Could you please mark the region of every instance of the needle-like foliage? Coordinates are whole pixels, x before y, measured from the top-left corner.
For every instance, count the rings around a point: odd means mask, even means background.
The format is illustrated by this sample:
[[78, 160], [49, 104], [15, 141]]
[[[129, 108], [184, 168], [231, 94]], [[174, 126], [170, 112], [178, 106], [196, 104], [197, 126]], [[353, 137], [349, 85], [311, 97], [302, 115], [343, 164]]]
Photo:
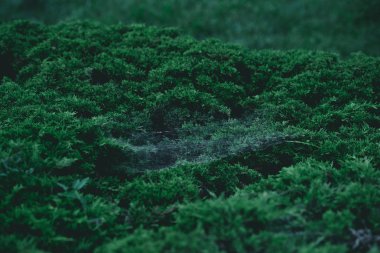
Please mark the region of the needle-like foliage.
[[324, 52], [298, 51], [252, 51], [215, 40], [198, 41], [173, 29], [141, 26], [103, 25], [87, 22], [63, 23], [51, 26], [22, 21], [0, 25], [0, 252], [139, 252], [335, 252], [377, 252], [380, 232], [379, 147], [380, 59], [357, 53], [343, 59], [338, 55]]

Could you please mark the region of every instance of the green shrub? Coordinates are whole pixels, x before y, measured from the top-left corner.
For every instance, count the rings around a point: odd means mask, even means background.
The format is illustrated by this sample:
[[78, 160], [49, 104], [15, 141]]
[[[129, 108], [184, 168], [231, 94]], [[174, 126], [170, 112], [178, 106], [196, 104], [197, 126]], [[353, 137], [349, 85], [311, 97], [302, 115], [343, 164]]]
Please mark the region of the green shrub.
[[[380, 165], [379, 102], [380, 59], [359, 54], [343, 59], [335, 54], [305, 51], [250, 51], [215, 40], [198, 41], [173, 29], [141, 26], [103, 25], [87, 22], [62, 23], [58, 25], [46, 26], [25, 21], [0, 25], [0, 62], [2, 66], [0, 75], [0, 250], [15, 252], [30, 249], [49, 251], [89, 252], [99, 247], [98, 251], [151, 251], [157, 246], [157, 251], [262, 252], [280, 250], [314, 252], [376, 251], [380, 229], [379, 210], [378, 169]], [[194, 144], [196, 137], [212, 140], [225, 139], [230, 132], [239, 133], [235, 139], [227, 139], [232, 146], [224, 157], [208, 152], [207, 163], [194, 163], [153, 171], [146, 168], [136, 171], [131, 164], [141, 162], [133, 147], [141, 147], [148, 143], [154, 149], [162, 143], [151, 139], [139, 141], [136, 135], [155, 136], [181, 144]], [[255, 148], [244, 147], [244, 137], [264, 136], [267, 141]], [[235, 122], [234, 128], [225, 128], [219, 122]], [[257, 121], [250, 125], [244, 119], [250, 115]], [[282, 138], [278, 143], [272, 133], [293, 138]], [[195, 136], [180, 135], [191, 130], [194, 125]]]
[[[341, 164], [341, 168], [337, 169], [328, 164], [317, 162], [312, 160], [283, 169], [279, 174], [257, 182], [228, 198], [221, 197], [180, 205], [173, 226], [154, 232], [143, 230], [139, 231], [134, 242], [138, 242], [140, 233], [149, 234], [149, 244], [168, 245], [167, 251], [176, 247], [176, 242], [167, 237], [172, 234], [180, 235], [184, 234], [205, 233], [201, 237], [217, 245], [218, 249], [223, 252], [270, 252], [274, 251], [289, 252], [350, 252], [350, 248], [354, 251], [365, 251], [376, 245], [376, 240], [373, 235], [378, 235], [380, 231], [378, 211], [380, 207], [380, 194], [376, 189], [379, 182], [379, 171], [373, 168], [367, 160], [348, 160]], [[131, 237], [110, 243], [106, 248], [113, 252], [128, 252], [131, 242]], [[365, 227], [369, 232], [365, 232], [369, 237], [368, 241], [355, 236], [355, 231], [365, 231]], [[158, 252], [164, 252], [162, 248], [158, 248]], [[186, 245], [192, 245], [186, 240]], [[144, 249], [144, 244], [139, 247]]]

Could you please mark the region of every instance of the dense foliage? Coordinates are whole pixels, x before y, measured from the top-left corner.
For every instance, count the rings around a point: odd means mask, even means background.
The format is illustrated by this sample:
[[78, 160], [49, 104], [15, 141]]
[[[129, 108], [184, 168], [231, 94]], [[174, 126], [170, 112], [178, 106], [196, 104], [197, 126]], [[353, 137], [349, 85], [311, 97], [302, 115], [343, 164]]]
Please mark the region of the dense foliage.
[[286, 49], [320, 49], [339, 52], [343, 54], [358, 51], [362, 51], [366, 53], [380, 55], [380, 0], [298, 0], [294, 1], [282, 0], [169, 0], [162, 1], [152, 0], [8, 0], [2, 0], [0, 4], [0, 20], [8, 20], [20, 18], [27, 18], [52, 23], [64, 20], [83, 19], [91, 19], [108, 23], [122, 22], [127, 23], [141, 23], [153, 25], [181, 27], [184, 31], [198, 38], [216, 37], [228, 41], [238, 43], [254, 49], [263, 48]]
[[[251, 51], [214, 40], [198, 41], [175, 30], [141, 26], [103, 25], [86, 22], [65, 23], [49, 26], [23, 21], [0, 25], [0, 252], [153, 252], [351, 252], [366, 251], [377, 252], [380, 239], [380, 151], [379, 113], [380, 59], [355, 53], [344, 60], [337, 54], [306, 51]], [[231, 118], [239, 119], [256, 112], [266, 128], [292, 135], [291, 139], [242, 154], [236, 154], [208, 163], [188, 164], [167, 169], [135, 172], [127, 166], [133, 151], [121, 143], [136, 132], [173, 132], [190, 124], [204, 126]]]

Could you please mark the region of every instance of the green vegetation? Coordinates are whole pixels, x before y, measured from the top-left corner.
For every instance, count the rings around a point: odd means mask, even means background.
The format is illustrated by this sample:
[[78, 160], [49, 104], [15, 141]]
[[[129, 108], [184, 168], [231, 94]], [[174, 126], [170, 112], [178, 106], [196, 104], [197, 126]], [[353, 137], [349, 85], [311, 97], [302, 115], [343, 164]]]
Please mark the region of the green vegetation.
[[[380, 160], [379, 143], [380, 59], [357, 53], [343, 59], [337, 54], [300, 50], [286, 51], [266, 50], [252, 51], [215, 40], [198, 41], [173, 29], [142, 26], [105, 25], [89, 22], [76, 22], [47, 26], [25, 20], [0, 25], [0, 252], [202, 252], [379, 252], [380, 232]], [[242, 152], [232, 152], [229, 156], [206, 163], [190, 163], [159, 170], [133, 170], [129, 166], [135, 151], [125, 144], [136, 133], [175, 133], [205, 127], [203, 134], [211, 132], [211, 140], [223, 140], [223, 130], [214, 132], [215, 123], [235, 119], [234, 131], [253, 131], [241, 121], [252, 114], [268, 132], [259, 130], [257, 136], [266, 136], [275, 133], [291, 137]], [[175, 137], [176, 144], [184, 142], [188, 137]]]
[[139, 23], [162, 26], [172, 26], [179, 27], [187, 33], [199, 38], [217, 37], [223, 40], [240, 44], [253, 49], [269, 48], [274, 49], [305, 49], [334, 51], [347, 55], [352, 52], [361, 51], [373, 55], [380, 55], [380, 0], [298, 0], [294, 1], [282, 0], [167, 0], [163, 1], [151, 0], [8, 0], [2, 0], [0, 11], [0, 20], [9, 20], [17, 18], [25, 18], [37, 20], [49, 23], [55, 23], [63, 20], [88, 19], [109, 23], [121, 22], [129, 24], [134, 23]]

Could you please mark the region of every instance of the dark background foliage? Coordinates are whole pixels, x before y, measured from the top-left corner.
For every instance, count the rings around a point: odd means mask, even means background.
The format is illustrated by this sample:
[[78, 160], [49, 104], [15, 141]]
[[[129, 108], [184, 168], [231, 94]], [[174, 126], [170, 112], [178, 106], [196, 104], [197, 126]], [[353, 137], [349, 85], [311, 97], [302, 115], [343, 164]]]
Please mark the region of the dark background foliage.
[[79, 19], [89, 19], [109, 23], [121, 22], [126, 23], [142, 23], [151, 25], [180, 27], [187, 33], [199, 38], [217, 37], [223, 40], [240, 44], [253, 49], [267, 48], [280, 49], [320, 49], [339, 52], [346, 55], [351, 52], [360, 51], [376, 55], [380, 55], [380, 2], [376, 0], [349, 0], [345, 1], [333, 0], [295, 0], [272, 0], [268, 1], [252, 0], [168, 0], [164, 1], [146, 0], [110, 0], [106, 1], [98, 0], [2, 0], [0, 7], [0, 20], [8, 20], [19, 18], [26, 18], [51, 23], [68, 20]]

